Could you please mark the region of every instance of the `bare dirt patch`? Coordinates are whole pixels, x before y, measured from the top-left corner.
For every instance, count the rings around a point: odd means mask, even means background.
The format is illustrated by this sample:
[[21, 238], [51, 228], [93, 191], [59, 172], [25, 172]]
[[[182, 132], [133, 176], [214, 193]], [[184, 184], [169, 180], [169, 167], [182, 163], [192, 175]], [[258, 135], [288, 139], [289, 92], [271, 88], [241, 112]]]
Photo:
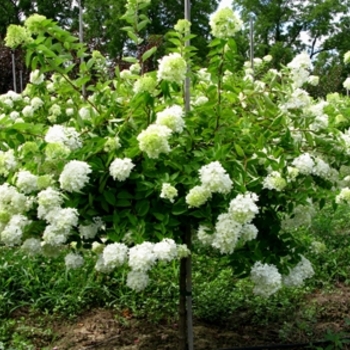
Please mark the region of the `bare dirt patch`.
[[[350, 287], [338, 285], [334, 292], [326, 294], [317, 291], [306, 298], [306, 308], [296, 312], [295, 315], [286, 315], [285, 320], [265, 325], [258, 325], [253, 322], [250, 314], [237, 309], [237, 315], [229, 321], [222, 324], [210, 324], [194, 320], [195, 350], [212, 350], [228, 348], [253, 346], [269, 344], [300, 343], [315, 341], [323, 338], [327, 331], [335, 333], [350, 333], [350, 328], [346, 321], [350, 314]], [[177, 348], [178, 340], [178, 328], [176, 323], [170, 322], [160, 322], [155, 324], [145, 319], [136, 319], [126, 310], [118, 314], [115, 310], [93, 309], [80, 316], [75, 321], [57, 320], [51, 320], [49, 325], [53, 330], [54, 337], [49, 341], [37, 334], [35, 341], [38, 350], [45, 346], [51, 350], [168, 350]], [[31, 322], [36, 322], [32, 318]]]

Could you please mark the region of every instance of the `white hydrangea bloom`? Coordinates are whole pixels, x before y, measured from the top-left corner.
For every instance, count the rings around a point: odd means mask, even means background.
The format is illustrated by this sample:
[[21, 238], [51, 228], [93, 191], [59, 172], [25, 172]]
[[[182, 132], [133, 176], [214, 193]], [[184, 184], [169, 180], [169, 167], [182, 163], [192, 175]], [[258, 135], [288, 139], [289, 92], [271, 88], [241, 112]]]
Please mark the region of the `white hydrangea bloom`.
[[160, 196], [162, 198], [168, 199], [171, 203], [174, 203], [175, 199], [176, 196], [177, 198], [178, 193], [177, 189], [175, 187], [168, 183], [163, 183], [162, 186], [162, 188]]
[[265, 188], [270, 190], [283, 191], [287, 184], [286, 180], [284, 179], [280, 173], [280, 172], [277, 171], [273, 171], [264, 179], [263, 184], [263, 188]]
[[231, 215], [232, 219], [241, 224], [250, 223], [259, 211], [258, 206], [254, 203], [258, 201], [258, 196], [254, 193], [248, 192], [244, 194], [240, 194], [230, 202], [229, 211], [230, 216]]
[[292, 167], [288, 166], [287, 169], [287, 177], [288, 181], [295, 181], [295, 180], [299, 174], [299, 170], [295, 167]]
[[233, 10], [228, 7], [224, 7], [215, 12], [211, 17], [209, 24], [211, 28], [211, 32], [213, 36], [218, 38], [225, 39], [229, 38], [235, 35], [235, 33], [241, 30], [243, 23], [241, 19], [235, 14]]
[[10, 150], [6, 151], [5, 152], [0, 150], [0, 175], [7, 176], [11, 172], [15, 170], [17, 166], [17, 161], [15, 157], [14, 152], [11, 148]]
[[161, 241], [155, 244], [154, 243], [153, 252], [158, 260], [163, 261], [169, 262], [177, 258], [177, 246], [174, 240], [166, 238]]
[[306, 52], [302, 52], [301, 54], [296, 55], [294, 59], [289, 63], [288, 62], [287, 67], [293, 70], [304, 69], [309, 69], [311, 66], [311, 60], [309, 56]]
[[317, 86], [319, 83], [319, 76], [314, 75], [310, 75], [307, 81], [309, 84], [313, 86]]
[[328, 179], [330, 175], [331, 171], [329, 164], [328, 164], [321, 159], [319, 158], [315, 158], [315, 166], [313, 169], [312, 173], [324, 179]]
[[343, 87], [348, 90], [350, 90], [350, 78], [347, 78], [343, 83]]
[[90, 165], [83, 161], [73, 160], [66, 164], [59, 178], [60, 185], [61, 189], [65, 190], [69, 192], [78, 192], [88, 183], [89, 179], [88, 174], [92, 172]]
[[177, 255], [178, 259], [186, 258], [187, 257], [191, 255], [191, 251], [188, 248], [186, 244], [179, 244], [181, 245], [177, 245]]
[[65, 256], [65, 262], [66, 268], [67, 270], [74, 269], [72, 270], [80, 268], [84, 263], [84, 259], [81, 255], [74, 253], [70, 253]]
[[201, 167], [199, 171], [200, 179], [203, 187], [208, 188], [211, 192], [216, 193], [221, 193], [226, 194], [230, 192], [232, 188], [233, 183], [226, 171], [218, 161], [215, 161]]
[[135, 166], [130, 158], [126, 158], [122, 159], [120, 158], [116, 158], [110, 165], [109, 170], [110, 174], [113, 178], [114, 180], [123, 181], [127, 179], [129, 177], [132, 170]]
[[113, 136], [115, 137], [108, 137], [106, 138], [107, 140], [104, 146], [104, 151], [108, 153], [118, 149], [121, 147], [120, 140], [121, 139], [117, 136]]
[[25, 106], [22, 110], [22, 112], [23, 116], [29, 118], [29, 117], [33, 117], [34, 113], [34, 109], [33, 107], [28, 105], [29, 106]]
[[17, 177], [16, 186], [23, 192], [27, 194], [28, 194], [37, 190], [38, 188], [37, 184], [38, 178], [39, 177], [35, 175], [28, 171], [25, 170], [18, 172]]
[[52, 225], [52, 229], [63, 234], [69, 234], [72, 228], [78, 226], [78, 212], [76, 208], [63, 208], [57, 207], [51, 210], [45, 217], [45, 219], [48, 223]]
[[309, 205], [299, 205], [295, 207], [291, 216], [287, 217], [284, 218], [281, 223], [281, 226], [283, 230], [290, 231], [297, 229], [299, 227], [303, 226], [308, 227], [311, 225], [312, 219], [315, 214], [315, 209], [312, 204], [311, 202]]
[[220, 214], [217, 220], [215, 227], [214, 237], [213, 239], [212, 246], [217, 249], [223, 254], [232, 254], [236, 246], [237, 242], [240, 237], [240, 233], [242, 228], [241, 224], [233, 220], [230, 214]]
[[271, 62], [273, 58], [273, 56], [271, 55], [266, 55], [263, 57], [263, 61], [266, 62]]
[[78, 132], [72, 127], [65, 127], [61, 125], [53, 125], [53, 126], [49, 128], [45, 136], [45, 141], [48, 143], [58, 143], [63, 145], [67, 147], [71, 150], [75, 150], [81, 148], [82, 144], [81, 140], [80, 140]]
[[178, 84], [182, 84], [185, 79], [187, 71], [187, 66], [186, 62], [182, 56], [178, 53], [172, 53], [158, 60], [159, 64], [158, 68], [157, 77], [158, 81], [165, 80], [170, 82], [174, 82]]
[[79, 225], [78, 230], [81, 236], [85, 239], [93, 239], [96, 235], [98, 231], [103, 225], [103, 223], [100, 217], [95, 217], [94, 220], [94, 222], [88, 225]]
[[314, 275], [314, 270], [310, 261], [303, 256], [302, 255], [301, 261], [293, 268], [292, 268], [287, 276], [283, 276], [283, 282], [286, 286], [291, 287], [299, 287], [303, 285], [305, 279], [310, 278]]
[[33, 256], [41, 254], [42, 250], [41, 243], [40, 239], [30, 238], [24, 241], [21, 247], [22, 250], [27, 254], [31, 256]]
[[281, 106], [282, 112], [284, 109], [291, 110], [304, 108], [309, 106], [311, 102], [311, 99], [307, 91], [303, 90], [304, 89], [296, 88], [292, 93], [289, 97], [289, 98], [283, 106]]
[[341, 191], [336, 197], [336, 203], [340, 204], [343, 203], [349, 204], [350, 202], [350, 188], [348, 187], [344, 187], [346, 188], [341, 189]]
[[256, 262], [251, 270], [250, 276], [252, 281], [254, 282], [255, 286], [253, 290], [254, 294], [261, 296], [266, 298], [275, 293], [282, 287], [282, 277], [278, 270], [276, 266], [271, 264], [264, 264], [260, 262]]
[[87, 107], [84, 107], [80, 108], [80, 109], [78, 113], [82, 120], [89, 120], [91, 117], [91, 113], [89, 108]]
[[42, 99], [38, 97], [34, 97], [31, 101], [30, 103], [34, 110], [34, 111], [37, 110], [44, 105], [44, 103]]
[[9, 116], [12, 121], [16, 121], [19, 117], [20, 119], [20, 113], [16, 111], [12, 111]]
[[61, 249], [62, 248], [56, 245], [52, 245], [46, 242], [41, 242], [42, 254], [42, 255], [46, 257], [53, 258], [57, 257], [60, 253]]
[[61, 107], [59, 105], [55, 104], [54, 104], [50, 107], [49, 112], [49, 113], [55, 116], [60, 116], [61, 114]]
[[58, 207], [62, 204], [63, 200], [62, 196], [60, 192], [50, 187], [48, 187], [48, 188], [38, 193], [37, 197], [37, 201], [39, 205], [38, 208], [38, 218], [41, 219], [45, 219], [47, 214], [52, 210], [57, 207]]
[[155, 91], [157, 85], [157, 81], [153, 78], [149, 76], [143, 76], [136, 80], [133, 87], [133, 90], [136, 95], [138, 93], [147, 92], [151, 94]]
[[199, 240], [202, 244], [207, 246], [212, 245], [214, 238], [214, 234], [210, 234], [207, 232], [211, 231], [209, 227], [202, 225], [200, 225], [197, 232], [197, 236]]
[[143, 271], [137, 271], [133, 270], [128, 273], [127, 277], [127, 281], [126, 283], [128, 287], [136, 291], [137, 292], [139, 292], [143, 290], [148, 286], [149, 282], [149, 277], [147, 273]]
[[309, 153], [305, 153], [301, 155], [293, 160], [292, 165], [297, 168], [300, 173], [306, 175], [312, 174], [315, 164]]
[[16, 214], [12, 216], [10, 220], [6, 225], [0, 235], [1, 240], [5, 245], [10, 246], [19, 245], [21, 242], [22, 237], [24, 228], [32, 222], [29, 219], [23, 215], [19, 214]]
[[7, 183], [2, 184], [4, 185], [0, 185], [0, 211], [6, 212], [10, 215], [20, 214], [30, 209], [32, 205], [32, 201], [23, 194], [18, 192], [15, 187], [11, 186]]
[[114, 243], [106, 246], [103, 251], [103, 257], [104, 263], [106, 266], [110, 266], [114, 268], [122, 265], [126, 263], [128, 256], [128, 248], [125, 244], [121, 243]]
[[244, 242], [250, 241], [256, 239], [256, 238], [258, 234], [258, 230], [255, 225], [251, 224], [246, 224], [244, 225], [243, 225], [241, 230], [240, 232], [241, 240]]
[[158, 158], [160, 153], [170, 153], [170, 148], [168, 140], [173, 131], [166, 126], [162, 125], [151, 124], [147, 129], [142, 131], [137, 137], [137, 139], [139, 142], [139, 146], [140, 150], [146, 153], [149, 157], [154, 159]]
[[344, 62], [345, 64], [350, 63], [350, 51], [347, 51], [344, 55]]
[[210, 100], [205, 96], [200, 96], [198, 97], [192, 102], [193, 106], [201, 106], [207, 103]]
[[207, 200], [211, 198], [211, 191], [207, 188], [204, 186], [196, 186], [190, 190], [186, 197], [186, 202], [189, 206], [190, 208], [193, 207], [199, 207], [207, 202]]
[[185, 125], [185, 123], [183, 117], [183, 110], [181, 106], [177, 105], [172, 105], [174, 106], [169, 107], [162, 111], [157, 113], [157, 117], [156, 122], [157, 125], [163, 125], [167, 127], [173, 131], [174, 132], [180, 133], [182, 132]]
[[44, 80], [45, 77], [42, 73], [41, 75], [39, 70], [35, 70], [30, 73], [29, 81], [33, 84], [36, 85], [40, 85]]
[[157, 256], [154, 252], [154, 244], [150, 242], [144, 242], [141, 244], [135, 245], [134, 247], [130, 248], [129, 253], [129, 257], [128, 264], [132, 270], [143, 271], [147, 271], [152, 268], [156, 261]]

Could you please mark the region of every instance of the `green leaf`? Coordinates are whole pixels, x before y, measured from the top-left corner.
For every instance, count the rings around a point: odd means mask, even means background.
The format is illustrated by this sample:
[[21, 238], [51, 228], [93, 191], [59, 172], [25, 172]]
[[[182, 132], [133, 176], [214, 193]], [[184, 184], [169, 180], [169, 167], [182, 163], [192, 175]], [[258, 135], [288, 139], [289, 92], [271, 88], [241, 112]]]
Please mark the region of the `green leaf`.
[[116, 200], [115, 196], [112, 192], [106, 191], [104, 191], [103, 194], [103, 196], [109, 204], [114, 205], [112, 206], [116, 205]]
[[137, 202], [135, 207], [136, 211], [139, 216], [144, 216], [148, 213], [150, 206], [150, 205], [149, 201], [145, 200], [142, 200]]
[[131, 201], [124, 199], [120, 199], [116, 200], [115, 206], [118, 207], [130, 207], [131, 205]]
[[153, 47], [145, 52], [142, 56], [142, 62], [146, 61], [149, 58], [156, 52], [157, 48], [155, 45], [154, 47]]
[[244, 157], [245, 155], [243, 150], [239, 144], [235, 143], [234, 145], [237, 153], [240, 157]]
[[124, 191], [119, 192], [116, 197], [119, 199], [133, 199], [134, 197], [133, 195], [128, 192], [124, 190]]
[[122, 60], [126, 62], [133, 63], [137, 63], [138, 61], [135, 57], [127, 56], [128, 57], [123, 57]]

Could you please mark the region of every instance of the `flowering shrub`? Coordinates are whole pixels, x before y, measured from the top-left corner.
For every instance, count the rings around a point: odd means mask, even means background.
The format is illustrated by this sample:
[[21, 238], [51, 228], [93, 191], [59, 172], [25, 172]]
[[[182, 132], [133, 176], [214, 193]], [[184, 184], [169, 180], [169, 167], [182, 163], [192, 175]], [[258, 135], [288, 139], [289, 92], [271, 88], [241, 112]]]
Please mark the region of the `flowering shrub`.
[[[133, 65], [127, 70], [108, 76], [102, 69], [108, 60], [96, 53], [90, 56], [77, 39], [50, 20], [37, 15], [28, 18], [24, 27], [10, 26], [5, 43], [10, 46], [23, 45], [27, 52], [27, 64], [32, 67], [31, 81], [21, 95], [10, 91], [0, 97], [1, 148], [0, 156], [0, 237], [3, 244], [21, 247], [30, 254], [54, 255], [66, 244], [73, 250], [66, 257], [67, 269], [75, 269], [83, 264], [82, 249], [92, 249], [96, 254], [96, 270], [107, 273], [126, 263], [130, 268], [126, 284], [137, 291], [143, 290], [149, 282], [148, 271], [159, 261], [166, 262], [187, 256], [190, 252], [183, 242], [183, 234], [189, 227], [203, 244], [210, 245], [223, 254], [232, 254], [232, 264], [237, 275], [250, 276], [255, 283], [254, 292], [265, 297], [277, 291], [283, 284], [297, 286], [313, 274], [312, 267], [304, 255], [308, 249], [292, 233], [301, 225], [308, 226], [317, 205], [321, 207], [328, 201], [349, 201], [350, 163], [349, 99], [336, 94], [330, 95], [326, 101], [315, 101], [303, 88], [308, 82], [317, 83], [317, 78], [310, 76], [310, 60], [306, 54], [299, 55], [280, 72], [269, 68], [270, 56], [257, 60], [254, 72], [249, 63], [238, 71], [236, 44], [231, 36], [241, 28], [241, 21], [228, 7], [213, 15], [211, 21], [213, 38], [207, 68], [196, 68], [188, 73], [195, 50], [187, 45], [189, 24], [182, 20], [169, 35], [169, 40], [175, 45], [172, 52], [160, 59], [158, 71], [143, 73], [144, 62], [155, 52], [152, 48], [139, 58], [125, 57]], [[142, 11], [149, 1], [137, 2], [129, 0], [125, 17], [130, 26], [126, 28], [130, 38], [138, 46], [142, 41], [138, 33], [148, 22]], [[183, 81], [187, 73], [192, 78], [191, 111], [186, 110], [183, 98]], [[84, 85], [88, 94], [81, 94]]]

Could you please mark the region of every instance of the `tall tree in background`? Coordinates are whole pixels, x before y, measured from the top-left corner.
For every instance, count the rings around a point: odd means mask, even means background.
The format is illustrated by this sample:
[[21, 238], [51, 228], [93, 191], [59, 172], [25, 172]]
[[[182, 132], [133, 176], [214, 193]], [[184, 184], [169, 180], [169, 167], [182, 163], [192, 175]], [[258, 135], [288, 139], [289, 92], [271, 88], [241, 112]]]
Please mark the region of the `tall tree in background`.
[[[278, 67], [287, 64], [297, 52], [307, 51], [315, 63], [315, 73], [321, 73], [324, 81], [320, 83], [319, 93], [323, 95], [327, 91], [334, 91], [334, 87], [337, 86], [336, 90], [341, 90], [341, 83], [348, 72], [339, 58], [350, 49], [350, 42], [347, 37], [350, 30], [350, 0], [234, 0], [234, 7], [241, 12], [244, 20], [248, 22], [250, 16], [254, 15], [255, 54], [260, 57], [270, 54], [274, 57], [274, 65]], [[330, 81], [326, 78], [329, 73], [332, 77], [332, 87], [321, 86]], [[243, 33], [244, 38], [248, 38], [247, 33]]]
[[[125, 11], [125, 0], [84, 0], [84, 7], [85, 9], [84, 20], [86, 24], [85, 35], [86, 40], [91, 43], [93, 47], [108, 55], [112, 59], [120, 60], [125, 53], [128, 39], [126, 33], [121, 29], [126, 23], [119, 18]], [[167, 32], [176, 24], [177, 20], [184, 17], [183, 0], [152, 0], [148, 13], [151, 22], [147, 25], [147, 30], [143, 34], [145, 40], [144, 44], [146, 49], [153, 45], [160, 46], [160, 53], [164, 52], [164, 47], [162, 39]], [[209, 23], [209, 15], [217, 9], [218, 0], [201, 0], [192, 2], [192, 33], [198, 36], [191, 42], [203, 53], [201, 57], [205, 57], [207, 51], [206, 44], [210, 34]]]

